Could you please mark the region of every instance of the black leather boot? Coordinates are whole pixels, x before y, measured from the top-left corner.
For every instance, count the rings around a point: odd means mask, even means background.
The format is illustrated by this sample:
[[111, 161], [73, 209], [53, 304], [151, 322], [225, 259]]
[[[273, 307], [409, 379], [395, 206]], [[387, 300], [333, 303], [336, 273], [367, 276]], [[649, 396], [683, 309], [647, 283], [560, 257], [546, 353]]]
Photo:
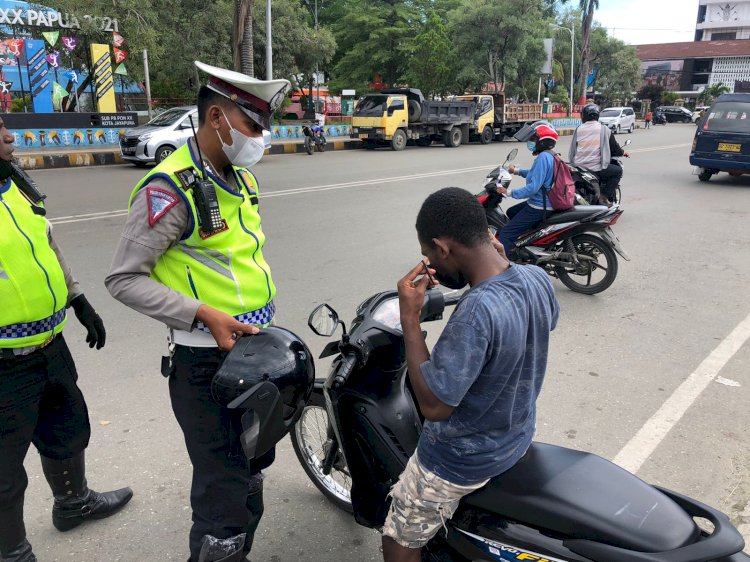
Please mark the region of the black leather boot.
[[99, 493], [88, 488], [85, 476], [85, 468], [84, 451], [72, 458], [60, 461], [41, 456], [43, 471], [53, 493], [54, 501], [52, 515], [53, 525], [60, 531], [66, 531], [76, 527], [86, 520], [103, 519], [113, 514], [129, 502], [133, 494], [129, 487], [103, 493]]
[[37, 559], [33, 553], [30, 543], [25, 538], [23, 541], [15, 547], [9, 550], [3, 549], [0, 553], [0, 561], [5, 562], [37, 562]]

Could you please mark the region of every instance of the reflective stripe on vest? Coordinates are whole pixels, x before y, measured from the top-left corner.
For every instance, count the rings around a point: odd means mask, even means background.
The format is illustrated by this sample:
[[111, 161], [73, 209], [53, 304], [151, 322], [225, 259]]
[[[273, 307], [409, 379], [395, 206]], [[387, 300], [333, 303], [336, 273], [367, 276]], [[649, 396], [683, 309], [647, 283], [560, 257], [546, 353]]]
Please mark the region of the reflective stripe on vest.
[[65, 277], [57, 257], [49, 243], [47, 222], [45, 218], [33, 212], [31, 204], [9, 179], [0, 189], [0, 289], [0, 348], [21, 348], [40, 345], [61, 331], [66, 320], [65, 308], [67, 303], [68, 293]]
[[266, 239], [262, 231], [258, 211], [258, 189], [256, 180], [248, 171], [238, 168], [233, 169], [240, 192], [235, 191], [217, 177], [208, 174], [216, 190], [222, 217], [227, 223], [227, 230], [202, 239], [197, 223], [197, 215], [192, 195], [192, 187], [184, 185], [185, 174], [177, 174], [189, 168], [198, 169], [197, 160], [188, 143], [177, 150], [137, 184], [131, 196], [130, 205], [138, 192], [156, 178], [167, 181], [176, 189], [189, 209], [188, 231], [161, 256], [151, 273], [152, 279], [183, 294], [231, 315], [246, 323], [259, 316], [266, 318], [269, 310], [273, 312], [272, 302], [276, 292], [268, 265], [261, 252]]

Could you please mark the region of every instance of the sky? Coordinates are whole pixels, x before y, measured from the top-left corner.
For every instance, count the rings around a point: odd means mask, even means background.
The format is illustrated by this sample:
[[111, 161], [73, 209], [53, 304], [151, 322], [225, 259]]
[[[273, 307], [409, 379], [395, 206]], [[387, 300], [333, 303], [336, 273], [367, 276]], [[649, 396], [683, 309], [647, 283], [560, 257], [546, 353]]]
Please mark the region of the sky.
[[595, 13], [595, 19], [608, 29], [610, 35], [631, 44], [669, 43], [694, 40], [699, 0], [599, 0], [599, 8]]

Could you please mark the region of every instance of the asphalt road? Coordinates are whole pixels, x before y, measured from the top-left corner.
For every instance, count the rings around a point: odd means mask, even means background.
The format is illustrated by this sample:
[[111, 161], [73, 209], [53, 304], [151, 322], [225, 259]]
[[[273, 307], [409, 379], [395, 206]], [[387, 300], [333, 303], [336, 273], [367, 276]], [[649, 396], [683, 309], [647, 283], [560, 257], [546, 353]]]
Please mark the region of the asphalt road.
[[[750, 204], [750, 179], [720, 175], [705, 185], [692, 176], [688, 156], [694, 125], [671, 125], [620, 137], [633, 139], [622, 185], [624, 216], [614, 228], [633, 260], [621, 262], [617, 281], [604, 294], [590, 297], [575, 294], [554, 281], [563, 312], [552, 342], [547, 378], [539, 408], [537, 440], [588, 450], [632, 467], [645, 480], [681, 491], [728, 512], [737, 524], [750, 501], [750, 380], [747, 318], [750, 313], [750, 232], [747, 227]], [[98, 490], [129, 484], [136, 490], [131, 504], [118, 516], [60, 535], [50, 523], [51, 494], [40, 472], [37, 454], [31, 451], [26, 463], [31, 478], [26, 500], [26, 524], [40, 562], [143, 561], [184, 561], [190, 520], [189, 499], [190, 467], [180, 432], [171, 413], [165, 380], [159, 375], [159, 359], [165, 348], [165, 329], [158, 323], [131, 311], [111, 299], [102, 285], [122, 226], [129, 193], [144, 171], [128, 166], [34, 172], [34, 176], [48, 196], [48, 207], [58, 240], [88, 295], [106, 321], [109, 342], [103, 351], [89, 351], [74, 317], [64, 332], [75, 356], [90, 410], [93, 434], [87, 455], [89, 485]], [[421, 258], [413, 226], [416, 213], [427, 193], [450, 184], [478, 192], [485, 174], [515, 146], [522, 150], [516, 164], [529, 165], [531, 157], [522, 144], [506, 142], [482, 146], [411, 148], [399, 153], [383, 150], [266, 157], [256, 168], [262, 190], [261, 206], [268, 243], [265, 251], [278, 287], [278, 323], [300, 333], [316, 352], [327, 342], [306, 329], [307, 314], [320, 302], [330, 302], [347, 321], [358, 303], [376, 291], [389, 288]], [[285, 438], [266, 480], [267, 509], [257, 537], [252, 560], [266, 562], [379, 561], [379, 537], [328, 504], [307, 480]], [[428, 325], [432, 342], [440, 326]], [[566, 155], [569, 137], [558, 145]], [[327, 365], [320, 361], [319, 376]]]

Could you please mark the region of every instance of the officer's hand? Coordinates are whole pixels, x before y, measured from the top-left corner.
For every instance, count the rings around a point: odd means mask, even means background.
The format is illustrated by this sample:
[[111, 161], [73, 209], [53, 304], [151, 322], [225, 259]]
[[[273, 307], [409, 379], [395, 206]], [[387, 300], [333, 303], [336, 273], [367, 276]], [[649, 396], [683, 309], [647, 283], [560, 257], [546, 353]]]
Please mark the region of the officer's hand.
[[244, 334], [256, 334], [260, 331], [257, 327], [241, 323], [232, 316], [228, 314], [203, 304], [199, 308], [196, 315], [196, 319], [206, 325], [210, 331], [220, 349], [224, 351], [228, 351], [232, 349], [239, 338]]
[[94, 347], [98, 350], [104, 347], [106, 338], [106, 333], [102, 319], [96, 312], [83, 294], [79, 294], [71, 300], [70, 305], [74, 310], [76, 316], [80, 322], [87, 330], [86, 342], [88, 343], [90, 348]]

